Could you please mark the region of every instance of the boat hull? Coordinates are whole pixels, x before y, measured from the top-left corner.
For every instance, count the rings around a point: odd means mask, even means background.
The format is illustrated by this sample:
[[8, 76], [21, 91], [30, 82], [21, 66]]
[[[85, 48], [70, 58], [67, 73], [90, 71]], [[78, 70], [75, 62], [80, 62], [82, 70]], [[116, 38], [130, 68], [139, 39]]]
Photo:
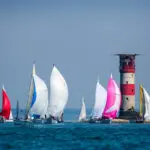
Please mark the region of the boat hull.
[[103, 124], [111, 124], [112, 122], [112, 120], [110, 119], [104, 119], [100, 120], [100, 123]]
[[95, 120], [92, 119], [88, 121], [88, 123], [92, 123], [103, 124], [111, 124], [112, 122], [113, 121], [109, 119], [105, 119]]

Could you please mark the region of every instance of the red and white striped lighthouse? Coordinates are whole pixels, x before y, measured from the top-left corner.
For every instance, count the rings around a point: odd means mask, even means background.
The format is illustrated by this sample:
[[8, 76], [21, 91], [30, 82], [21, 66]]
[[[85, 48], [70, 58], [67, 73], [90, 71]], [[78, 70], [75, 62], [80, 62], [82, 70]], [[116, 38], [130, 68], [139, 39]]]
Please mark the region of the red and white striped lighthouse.
[[120, 65], [119, 69], [120, 73], [120, 86], [122, 97], [121, 111], [124, 112], [129, 111], [133, 111], [135, 108], [135, 56], [138, 54], [116, 54], [119, 56], [120, 60]]

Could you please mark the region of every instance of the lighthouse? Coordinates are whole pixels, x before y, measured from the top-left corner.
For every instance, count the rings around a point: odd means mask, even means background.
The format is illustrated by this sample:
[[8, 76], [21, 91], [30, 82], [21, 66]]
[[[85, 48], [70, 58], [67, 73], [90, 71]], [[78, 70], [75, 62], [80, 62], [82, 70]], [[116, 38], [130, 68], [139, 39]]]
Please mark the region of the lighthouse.
[[135, 58], [137, 54], [117, 54], [115, 55], [119, 56], [120, 66], [119, 65], [120, 77], [120, 88], [122, 96], [122, 102], [120, 112], [120, 116], [121, 118], [125, 118], [129, 119], [131, 116], [135, 116], [135, 113], [131, 113], [136, 111], [134, 111], [135, 107]]

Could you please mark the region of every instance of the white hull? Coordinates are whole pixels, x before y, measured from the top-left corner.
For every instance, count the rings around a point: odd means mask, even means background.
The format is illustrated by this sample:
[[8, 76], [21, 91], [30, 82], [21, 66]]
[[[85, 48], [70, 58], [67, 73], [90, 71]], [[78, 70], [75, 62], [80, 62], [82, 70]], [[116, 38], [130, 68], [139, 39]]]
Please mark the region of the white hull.
[[14, 122], [14, 120], [5, 120], [6, 123], [10, 122]]
[[13, 120], [8, 120], [2, 119], [4, 120], [0, 120], [0, 123], [13, 123], [15, 121]]

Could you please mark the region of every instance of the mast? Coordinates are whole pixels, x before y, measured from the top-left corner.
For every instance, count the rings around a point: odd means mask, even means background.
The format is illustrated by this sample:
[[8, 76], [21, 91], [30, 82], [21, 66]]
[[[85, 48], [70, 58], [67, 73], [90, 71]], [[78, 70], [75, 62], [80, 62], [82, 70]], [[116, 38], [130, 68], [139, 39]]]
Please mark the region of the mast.
[[16, 120], [20, 119], [19, 118], [19, 101], [17, 99], [16, 111]]

